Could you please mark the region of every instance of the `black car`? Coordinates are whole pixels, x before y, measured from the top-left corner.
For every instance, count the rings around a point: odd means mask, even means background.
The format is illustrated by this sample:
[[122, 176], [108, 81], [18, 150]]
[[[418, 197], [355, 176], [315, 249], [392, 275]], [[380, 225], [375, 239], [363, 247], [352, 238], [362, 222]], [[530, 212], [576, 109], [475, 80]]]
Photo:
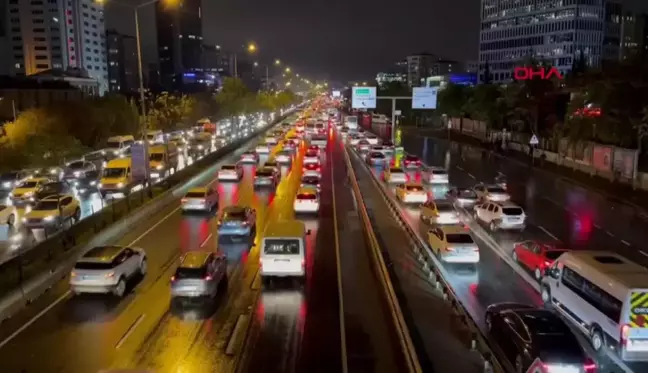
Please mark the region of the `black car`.
[[35, 194], [35, 200], [38, 201], [54, 195], [63, 195], [72, 194], [72, 187], [67, 181], [61, 180], [47, 183], [42, 186]]
[[97, 168], [94, 163], [89, 161], [79, 160], [68, 163], [63, 170], [63, 178], [66, 180], [76, 180], [85, 178], [87, 173], [96, 170]]
[[547, 368], [554, 366], [564, 368], [568, 367], [579, 372], [592, 373], [596, 372], [596, 363], [587, 355], [574, 334], [565, 321], [552, 311], [528, 305], [513, 303], [502, 303], [489, 306], [486, 311], [485, 318], [486, 325], [491, 338], [499, 349], [495, 352], [503, 355], [515, 369], [516, 372], [525, 372], [538, 357]]
[[98, 191], [98, 185], [101, 177], [101, 173], [98, 170], [86, 171], [84, 178], [75, 180], [72, 185], [75, 187], [79, 194], [84, 194], [86, 195], [93, 192]]
[[8, 172], [0, 174], [0, 190], [7, 192], [11, 191], [20, 180], [21, 180], [22, 176], [19, 171], [14, 171], [12, 172]]

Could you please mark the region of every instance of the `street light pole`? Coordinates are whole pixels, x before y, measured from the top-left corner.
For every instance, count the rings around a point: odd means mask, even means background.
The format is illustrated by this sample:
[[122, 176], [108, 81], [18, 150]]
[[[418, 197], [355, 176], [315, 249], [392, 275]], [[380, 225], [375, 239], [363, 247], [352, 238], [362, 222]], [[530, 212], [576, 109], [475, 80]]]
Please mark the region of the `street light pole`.
[[[145, 121], [144, 130], [146, 130], [146, 108], [144, 88], [143, 73], [143, 65], [142, 58], [141, 43], [138, 13], [139, 7], [135, 7], [134, 10], [135, 25], [136, 31], [136, 41], [138, 64], [139, 88], [140, 93], [141, 109], [143, 120]], [[145, 133], [143, 133], [144, 137], [145, 139]]]

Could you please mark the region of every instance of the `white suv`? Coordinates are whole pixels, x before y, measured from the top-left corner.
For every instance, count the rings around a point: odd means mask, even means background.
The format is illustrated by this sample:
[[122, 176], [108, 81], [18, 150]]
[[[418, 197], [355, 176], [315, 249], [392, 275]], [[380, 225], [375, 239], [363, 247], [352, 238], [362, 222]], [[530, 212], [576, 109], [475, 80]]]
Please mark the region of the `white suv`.
[[474, 216], [476, 220], [487, 224], [492, 232], [499, 229], [514, 229], [523, 230], [525, 227], [526, 215], [523, 209], [519, 206], [509, 201], [499, 203], [495, 202], [488, 202], [475, 206]]
[[138, 275], [145, 276], [147, 268], [146, 255], [144, 249], [115, 246], [101, 246], [92, 248], [81, 257], [77, 262], [71, 274], [70, 281], [71, 289], [75, 294], [88, 293], [112, 293], [118, 297], [123, 297], [126, 291], [127, 281]]

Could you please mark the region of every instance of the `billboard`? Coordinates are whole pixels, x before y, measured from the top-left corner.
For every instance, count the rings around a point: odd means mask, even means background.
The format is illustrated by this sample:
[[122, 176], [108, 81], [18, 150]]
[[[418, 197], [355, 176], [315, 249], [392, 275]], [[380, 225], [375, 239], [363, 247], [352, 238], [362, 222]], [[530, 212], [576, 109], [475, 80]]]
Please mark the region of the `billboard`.
[[341, 92], [339, 90], [335, 90], [333, 91], [332, 92], [332, 97], [336, 98], [341, 97]]
[[609, 146], [596, 145], [593, 147], [592, 158], [592, 165], [597, 171], [610, 172], [612, 171], [612, 166], [613, 148]]
[[437, 105], [437, 99], [438, 87], [414, 87], [412, 97], [412, 109], [436, 109]]
[[563, 76], [560, 72], [556, 67], [544, 67], [524, 66], [514, 67], [514, 76], [515, 80], [531, 80], [535, 79], [548, 80], [552, 78], [563, 79]]
[[148, 177], [149, 163], [148, 151], [147, 146], [141, 143], [136, 143], [131, 146], [131, 170], [134, 180], [147, 180]]

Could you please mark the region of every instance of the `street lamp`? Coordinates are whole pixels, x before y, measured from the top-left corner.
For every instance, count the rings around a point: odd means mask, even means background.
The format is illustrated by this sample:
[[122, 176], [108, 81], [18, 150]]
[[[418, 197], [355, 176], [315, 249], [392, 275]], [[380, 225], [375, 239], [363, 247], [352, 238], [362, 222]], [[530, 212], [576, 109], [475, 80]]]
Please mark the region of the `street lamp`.
[[281, 60], [279, 59], [275, 59], [274, 64], [277, 66], [281, 65]]
[[[246, 45], [244, 45], [246, 52], [250, 54], [254, 54], [258, 50], [258, 46], [254, 42], [250, 42]], [[234, 53], [234, 77], [238, 78], [238, 62], [237, 53]], [[255, 66], [257, 66], [256, 64], [255, 62]]]
[[285, 70], [286, 73], [291, 73], [291, 68], [290, 67], [286, 67]]
[[259, 63], [258, 65], [258, 62], [255, 61], [253, 65], [255, 66], [253, 67], [258, 67]]
[[250, 53], [255, 53], [257, 50], [258, 49], [256, 44], [253, 42], [249, 42], [247, 46], [247, 51]]

